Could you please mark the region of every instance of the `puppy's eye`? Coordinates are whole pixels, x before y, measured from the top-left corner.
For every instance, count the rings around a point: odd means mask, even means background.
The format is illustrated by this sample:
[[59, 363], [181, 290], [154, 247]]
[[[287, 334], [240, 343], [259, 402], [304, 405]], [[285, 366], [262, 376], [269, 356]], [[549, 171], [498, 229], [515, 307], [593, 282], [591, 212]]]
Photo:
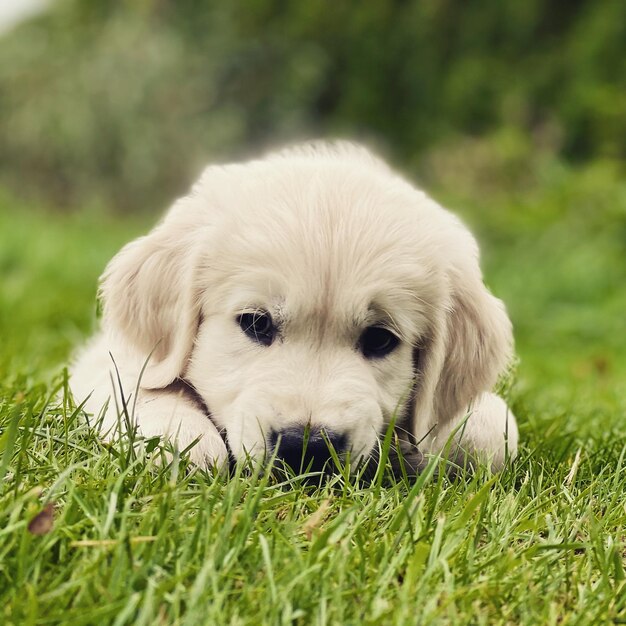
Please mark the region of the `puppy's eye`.
[[258, 311], [251, 313], [243, 313], [237, 317], [237, 322], [244, 333], [252, 340], [263, 345], [268, 346], [273, 342], [276, 332], [271, 316], [265, 312]]
[[386, 356], [396, 348], [399, 343], [398, 337], [388, 330], [384, 328], [376, 326], [371, 326], [363, 332], [359, 340], [359, 347], [363, 355], [367, 358], [381, 358]]

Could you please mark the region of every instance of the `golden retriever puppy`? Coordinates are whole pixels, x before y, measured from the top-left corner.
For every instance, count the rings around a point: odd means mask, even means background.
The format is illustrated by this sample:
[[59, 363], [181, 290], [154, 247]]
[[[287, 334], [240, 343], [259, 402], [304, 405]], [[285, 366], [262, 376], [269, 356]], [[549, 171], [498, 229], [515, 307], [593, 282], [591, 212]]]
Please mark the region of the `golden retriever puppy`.
[[230, 451], [235, 458], [260, 458], [272, 451], [291, 464], [300, 460], [306, 438], [306, 456], [317, 463], [329, 459], [328, 443], [355, 461], [371, 456], [392, 420], [425, 454], [438, 452], [455, 436], [465, 450], [497, 468], [516, 453], [518, 435], [515, 419], [503, 400], [490, 391], [512, 357], [512, 328], [503, 305], [483, 284], [475, 239], [458, 219], [392, 171], [383, 162], [359, 145], [342, 142], [304, 144], [247, 163], [208, 167], [188, 196], [177, 201], [151, 233], [128, 244], [111, 260], [101, 280], [102, 328], [72, 366], [71, 386], [77, 402], [87, 398], [86, 411], [98, 415], [109, 401], [100, 424], [105, 438], [126, 427], [118, 412], [123, 403], [114, 372], [114, 359], [125, 395], [136, 395], [127, 402], [140, 435], [165, 437], [181, 449], [198, 440], [189, 453], [196, 464], [222, 464]]

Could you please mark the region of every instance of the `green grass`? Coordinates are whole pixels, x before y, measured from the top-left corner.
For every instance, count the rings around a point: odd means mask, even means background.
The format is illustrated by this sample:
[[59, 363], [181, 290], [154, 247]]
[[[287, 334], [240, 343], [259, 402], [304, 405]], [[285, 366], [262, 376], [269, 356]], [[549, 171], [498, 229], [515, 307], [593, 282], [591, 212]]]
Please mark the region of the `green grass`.
[[[280, 486], [266, 477], [235, 476], [232, 480], [191, 470], [184, 461], [160, 469], [123, 446], [105, 446], [89, 431], [67, 400], [57, 400], [65, 383], [62, 369], [71, 351], [94, 328], [96, 278], [115, 249], [146, 227], [138, 220], [108, 218], [97, 212], [68, 216], [45, 213], [3, 197], [0, 206], [0, 622], [11, 624], [281, 624], [587, 624], [626, 623], [626, 325], [626, 189], [609, 166], [576, 172], [558, 171], [523, 193], [494, 194], [485, 200], [470, 192], [444, 197], [450, 205], [459, 206], [482, 240], [487, 282], [507, 302], [515, 324], [520, 360], [516, 381], [508, 394], [520, 421], [522, 441], [519, 461], [496, 477], [483, 472], [466, 481], [426, 480], [359, 487], [343, 477], [319, 489]], [[29, 523], [49, 503], [54, 504], [52, 527], [45, 528], [46, 514], [39, 517], [43, 534], [29, 532]]]

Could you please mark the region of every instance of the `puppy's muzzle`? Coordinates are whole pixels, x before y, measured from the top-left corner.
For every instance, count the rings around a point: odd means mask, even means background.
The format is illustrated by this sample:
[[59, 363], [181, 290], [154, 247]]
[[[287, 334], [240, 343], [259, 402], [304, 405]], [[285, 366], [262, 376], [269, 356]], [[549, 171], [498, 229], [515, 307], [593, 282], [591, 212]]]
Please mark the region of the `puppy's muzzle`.
[[297, 473], [306, 471], [319, 472], [332, 470], [333, 466], [331, 450], [339, 456], [346, 450], [347, 442], [347, 437], [327, 429], [304, 427], [293, 427], [270, 433], [269, 442], [272, 452], [276, 454], [276, 459]]

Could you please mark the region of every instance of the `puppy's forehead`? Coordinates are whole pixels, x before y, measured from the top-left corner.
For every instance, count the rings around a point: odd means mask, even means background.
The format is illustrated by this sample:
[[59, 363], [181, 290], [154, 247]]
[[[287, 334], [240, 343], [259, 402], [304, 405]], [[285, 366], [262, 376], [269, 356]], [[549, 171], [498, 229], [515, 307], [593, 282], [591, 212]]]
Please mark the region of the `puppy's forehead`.
[[243, 179], [241, 186], [228, 195], [216, 233], [211, 265], [222, 276], [223, 300], [235, 307], [247, 306], [272, 308], [286, 321], [330, 325], [363, 324], [390, 320], [410, 333], [420, 316], [426, 317], [438, 295], [439, 251], [433, 238], [420, 225], [412, 203], [416, 200], [405, 188], [392, 185], [387, 178], [339, 167], [321, 169], [317, 167], [284, 173], [268, 169], [264, 178]]

